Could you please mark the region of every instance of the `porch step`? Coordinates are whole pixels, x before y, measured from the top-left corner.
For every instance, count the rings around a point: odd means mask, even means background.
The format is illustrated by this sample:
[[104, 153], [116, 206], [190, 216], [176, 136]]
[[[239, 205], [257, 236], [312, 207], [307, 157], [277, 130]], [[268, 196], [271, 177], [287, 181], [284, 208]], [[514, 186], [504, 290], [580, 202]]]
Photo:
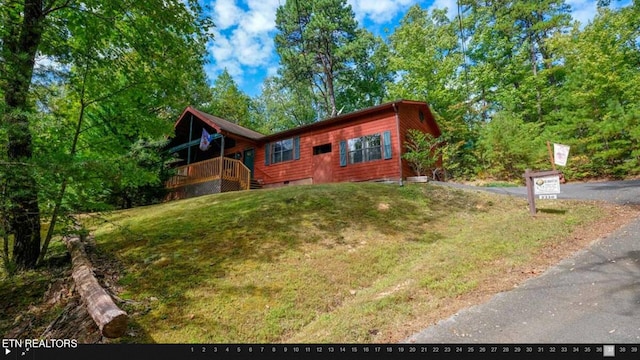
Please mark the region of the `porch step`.
[[258, 180], [254, 179], [251, 179], [250, 185], [250, 189], [252, 190], [257, 189], [262, 189], [262, 185], [261, 184]]

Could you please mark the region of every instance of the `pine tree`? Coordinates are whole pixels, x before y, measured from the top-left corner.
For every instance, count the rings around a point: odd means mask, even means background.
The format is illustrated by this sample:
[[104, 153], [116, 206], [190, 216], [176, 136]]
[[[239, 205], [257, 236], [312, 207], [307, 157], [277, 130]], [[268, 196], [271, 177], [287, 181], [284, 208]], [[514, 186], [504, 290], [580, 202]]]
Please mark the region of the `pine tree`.
[[358, 62], [367, 57], [368, 47], [374, 43], [370, 41], [362, 41], [362, 30], [359, 30], [354, 13], [345, 0], [314, 0], [310, 1], [288, 0], [285, 4], [279, 7], [276, 14], [276, 26], [279, 32], [275, 37], [276, 49], [280, 57], [282, 67], [281, 76], [288, 88], [308, 87], [314, 95], [312, 106], [323, 117], [334, 117], [345, 104], [337, 104], [337, 94], [353, 84], [353, 72], [358, 70]]

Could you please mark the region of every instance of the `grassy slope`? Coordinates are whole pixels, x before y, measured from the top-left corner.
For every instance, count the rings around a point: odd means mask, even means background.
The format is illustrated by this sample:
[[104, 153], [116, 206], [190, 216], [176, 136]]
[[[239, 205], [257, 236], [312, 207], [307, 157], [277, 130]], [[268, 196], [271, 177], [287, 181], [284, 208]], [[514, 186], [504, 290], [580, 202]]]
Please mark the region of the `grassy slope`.
[[376, 342], [399, 341], [416, 327], [437, 319], [439, 312], [455, 299], [486, 290], [487, 284], [539, 256], [544, 247], [552, 247], [574, 228], [589, 223], [604, 214], [596, 204], [569, 202], [541, 202], [537, 205], [548, 210], [535, 218], [529, 217], [526, 200], [428, 185], [397, 186], [365, 183], [345, 184], [305, 186], [207, 196], [115, 213], [109, 216], [109, 222], [89, 224], [102, 251], [114, 254], [123, 264], [122, 297], [132, 301], [125, 308], [132, 317], [133, 335], [120, 340], [126, 342], [199, 342]]

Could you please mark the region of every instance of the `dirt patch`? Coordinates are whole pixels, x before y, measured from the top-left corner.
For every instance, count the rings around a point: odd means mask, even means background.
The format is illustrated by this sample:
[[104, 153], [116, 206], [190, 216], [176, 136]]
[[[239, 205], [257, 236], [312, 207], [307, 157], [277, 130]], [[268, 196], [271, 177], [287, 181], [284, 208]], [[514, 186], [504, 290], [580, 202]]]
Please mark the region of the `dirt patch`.
[[[71, 275], [70, 263], [68, 269], [52, 278], [40, 304], [30, 306], [28, 310], [17, 317], [14, 326], [3, 337], [8, 338], [74, 339], [81, 343], [89, 344], [96, 343], [108, 343], [109, 339], [103, 337], [95, 323], [87, 311], [79, 295], [75, 289], [75, 285]], [[116, 260], [104, 254], [97, 252], [94, 243], [90, 242], [84, 245], [93, 267], [95, 276], [104, 288], [113, 295], [119, 291], [116, 285], [122, 268]], [[48, 323], [41, 323], [43, 318], [54, 319]], [[64, 261], [71, 263], [68, 255]]]
[[384, 211], [389, 210], [390, 206], [388, 203], [379, 203], [377, 207], [378, 210], [380, 211]]
[[[473, 292], [460, 296], [452, 301], [440, 304], [437, 308], [427, 314], [419, 314], [409, 323], [404, 324], [394, 332], [386, 335], [380, 342], [396, 343], [401, 341], [431, 325], [435, 324], [439, 321], [450, 317], [465, 308], [483, 303], [487, 301], [496, 294], [512, 289], [528, 279], [539, 275], [562, 260], [587, 247], [640, 217], [640, 206], [621, 206], [605, 203], [600, 204], [608, 212], [606, 216], [586, 226], [580, 227], [563, 239], [542, 248], [535, 259], [524, 266], [511, 268], [498, 277], [493, 277], [480, 284]], [[418, 296], [431, 296], [426, 293]]]

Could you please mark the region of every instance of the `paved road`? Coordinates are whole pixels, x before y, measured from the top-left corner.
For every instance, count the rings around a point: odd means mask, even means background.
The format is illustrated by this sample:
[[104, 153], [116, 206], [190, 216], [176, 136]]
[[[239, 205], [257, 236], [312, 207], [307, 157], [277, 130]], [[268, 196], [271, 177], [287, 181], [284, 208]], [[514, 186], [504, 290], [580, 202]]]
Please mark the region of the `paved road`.
[[[640, 205], [640, 180], [631, 180], [629, 181], [613, 181], [585, 183], [571, 183], [561, 185], [561, 192], [558, 196], [558, 199], [575, 199], [600, 200], [627, 205]], [[456, 184], [452, 183], [432, 182], [433, 184], [437, 184], [454, 187], [475, 189], [488, 191], [501, 194], [505, 194], [526, 197], [526, 187], [508, 187], [500, 188], [480, 187]]]
[[[538, 277], [530, 279], [513, 290], [497, 294], [486, 303], [468, 308], [404, 340], [407, 343], [626, 343], [640, 344], [640, 218], [556, 265]], [[640, 181], [624, 181], [562, 185], [560, 198], [604, 200], [622, 204], [640, 204]], [[495, 188], [483, 190], [525, 197], [525, 188]]]

